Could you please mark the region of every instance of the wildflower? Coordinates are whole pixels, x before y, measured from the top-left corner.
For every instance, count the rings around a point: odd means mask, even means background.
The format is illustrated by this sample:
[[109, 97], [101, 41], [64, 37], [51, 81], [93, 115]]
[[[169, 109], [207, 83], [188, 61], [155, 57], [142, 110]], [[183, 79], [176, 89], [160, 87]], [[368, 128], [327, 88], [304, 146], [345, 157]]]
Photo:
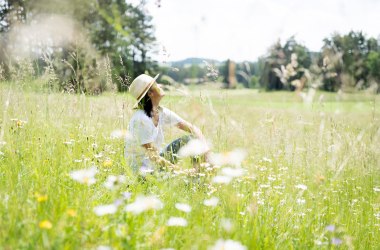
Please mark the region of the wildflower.
[[17, 128], [23, 128], [23, 127], [27, 122], [27, 121], [16, 119], [10, 119], [15, 122]]
[[329, 153], [333, 153], [333, 152], [337, 151], [338, 147], [338, 146], [333, 144], [331, 145], [327, 148], [327, 150]]
[[324, 182], [325, 180], [325, 176], [321, 175], [317, 175], [316, 178], [316, 182], [319, 184]]
[[168, 226], [179, 226], [184, 227], [188, 225], [186, 224], [188, 224], [186, 219], [179, 217], [170, 217], [167, 223]]
[[288, 171], [288, 167], [280, 167], [279, 170], [284, 171]]
[[196, 156], [201, 155], [205, 153], [210, 150], [210, 148], [205, 141], [198, 139], [191, 139], [187, 144], [180, 148], [178, 155], [181, 157]]
[[303, 184], [299, 184], [294, 187], [298, 188], [296, 189], [307, 190], [307, 186]]
[[74, 180], [84, 184], [91, 185], [95, 183], [96, 181], [95, 176], [98, 171], [97, 171], [96, 167], [91, 167], [93, 168], [73, 171], [70, 174], [71, 178]]
[[375, 187], [373, 188], [374, 192], [380, 192], [380, 188], [379, 187]]
[[262, 160], [264, 162], [272, 163], [272, 160], [266, 157], [263, 157]]
[[374, 214], [374, 216], [377, 218], [375, 219], [380, 219], [380, 213], [376, 213], [378, 214]]
[[186, 213], [192, 212], [191, 211], [191, 206], [187, 205], [189, 204], [180, 203], [176, 203], [175, 206], [177, 209]]
[[103, 153], [101, 151], [99, 154], [95, 154], [94, 157], [98, 159], [103, 157]]
[[94, 211], [97, 216], [101, 216], [109, 214], [113, 214], [117, 212], [117, 206], [114, 204], [110, 204], [108, 205], [104, 205], [98, 206], [94, 208]]
[[123, 192], [122, 195], [124, 200], [126, 200], [130, 199], [132, 194], [129, 192]]
[[210, 163], [214, 165], [231, 165], [240, 166], [242, 162], [245, 158], [247, 154], [246, 151], [245, 151], [241, 149], [236, 149], [236, 150], [222, 154], [212, 153], [209, 158]]
[[35, 195], [37, 202], [42, 203], [40, 202], [44, 202], [48, 200], [48, 196], [46, 195], [42, 195], [38, 193], [35, 193]]
[[39, 223], [39, 227], [42, 229], [51, 229], [52, 227], [52, 223], [48, 220], [44, 220]]
[[210, 206], [214, 207], [218, 204], [219, 200], [217, 197], [211, 197], [210, 199], [204, 200], [203, 204], [206, 206]]
[[246, 250], [247, 248], [239, 242], [238, 241], [230, 240], [218, 239], [214, 246], [212, 246], [211, 250], [226, 250], [224, 249], [233, 250]]
[[113, 163], [114, 162], [110, 159], [106, 159], [103, 163], [103, 167], [108, 168], [112, 167]]
[[327, 225], [325, 229], [330, 232], [334, 232], [335, 230], [335, 225], [328, 225], [328, 227]]
[[265, 203], [265, 201], [263, 200], [257, 200], [257, 204], [260, 205], [264, 205]]
[[162, 242], [162, 237], [166, 231], [167, 227], [166, 226], [162, 226], [160, 227], [153, 233], [151, 238], [150, 241], [151, 244], [156, 244]]
[[338, 238], [333, 237], [335, 238], [332, 238], [331, 243], [334, 245], [340, 245], [344, 242], [340, 239]]
[[71, 217], [76, 217], [77, 216], [77, 212], [73, 209], [68, 209], [67, 211], [67, 215]]
[[116, 199], [113, 204], [116, 206], [119, 206], [123, 204], [123, 199]]
[[244, 175], [245, 170], [241, 168], [235, 168], [225, 167], [227, 168], [223, 168], [222, 171], [223, 175], [231, 177], [239, 177], [243, 175]]
[[315, 243], [317, 246], [321, 246], [327, 244], [326, 242], [323, 242], [319, 240], [315, 240]]
[[139, 170], [139, 173], [140, 171], [141, 175], [146, 176], [146, 175], [151, 173], [155, 171], [154, 170], [152, 167], [148, 166], [141, 166]]
[[271, 181], [275, 181], [277, 179], [275, 177], [269, 176], [268, 175], [268, 180]]
[[110, 138], [113, 139], [120, 139], [126, 137], [127, 133], [127, 131], [123, 130], [115, 130], [111, 132]]
[[228, 232], [230, 232], [233, 228], [233, 224], [231, 220], [229, 219], [222, 219], [221, 221], [221, 225], [224, 230]]
[[16, 123], [17, 127], [22, 127], [22, 125], [23, 125], [21, 120], [18, 120]]
[[102, 245], [99, 246], [95, 249], [98, 250], [112, 250], [112, 248], [108, 246]]
[[233, 177], [228, 176], [224, 176], [223, 175], [219, 176], [215, 176], [212, 181], [213, 181], [213, 183], [223, 184], [227, 184], [231, 182], [232, 178]]
[[122, 184], [126, 182], [126, 177], [122, 175], [118, 176], [111, 175], [107, 177], [107, 179], [104, 184], [105, 187], [111, 190], [113, 190], [117, 188]]
[[156, 210], [161, 209], [163, 208], [163, 204], [157, 197], [153, 196], [149, 196], [143, 197], [145, 196], [140, 196], [136, 198], [135, 202], [129, 204], [125, 207], [125, 211], [130, 212], [136, 215], [148, 210]]
[[296, 199], [297, 204], [305, 204], [306, 200], [305, 202], [305, 199], [298, 198], [297, 201]]
[[68, 145], [74, 145], [72, 144], [76, 141], [72, 139], [71, 139], [68, 141], [63, 142], [63, 144]]
[[207, 169], [211, 167], [211, 164], [207, 162], [202, 162], [204, 163], [200, 163], [200, 167], [205, 168]]

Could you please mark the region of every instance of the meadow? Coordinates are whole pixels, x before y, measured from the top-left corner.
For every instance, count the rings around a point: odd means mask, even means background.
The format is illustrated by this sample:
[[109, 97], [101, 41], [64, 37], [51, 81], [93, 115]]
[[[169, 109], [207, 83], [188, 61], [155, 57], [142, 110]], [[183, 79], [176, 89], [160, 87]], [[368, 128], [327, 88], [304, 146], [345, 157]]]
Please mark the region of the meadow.
[[[192, 174], [170, 173], [147, 174], [145, 182], [137, 178], [125, 161], [123, 131], [127, 129], [133, 101], [128, 94], [107, 93], [97, 96], [27, 91], [12, 85], [0, 86], [0, 249], [380, 249], [380, 97], [363, 93], [355, 94], [317, 92], [312, 103], [305, 103], [293, 93], [285, 92], [266, 93], [253, 90], [224, 90], [199, 87], [182, 92], [168, 92], [163, 104], [199, 127], [210, 141], [214, 152], [220, 154], [227, 164], [219, 166], [202, 165], [200, 172]], [[168, 133], [167, 142], [183, 133], [172, 128]], [[186, 159], [179, 165], [185, 169], [192, 168]], [[83, 169], [88, 170], [87, 175], [80, 180], [81, 172], [74, 172]]]

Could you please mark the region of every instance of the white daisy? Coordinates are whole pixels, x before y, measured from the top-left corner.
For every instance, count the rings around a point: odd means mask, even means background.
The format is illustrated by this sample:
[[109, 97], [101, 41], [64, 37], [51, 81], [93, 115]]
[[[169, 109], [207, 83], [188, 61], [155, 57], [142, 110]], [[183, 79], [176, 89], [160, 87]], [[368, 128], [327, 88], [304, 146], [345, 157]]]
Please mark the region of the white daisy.
[[89, 169], [85, 169], [73, 171], [70, 174], [71, 178], [74, 180], [84, 184], [91, 185], [95, 183], [96, 182], [95, 175], [96, 175], [98, 171], [95, 166], [94, 166]]
[[116, 213], [117, 209], [117, 206], [114, 204], [111, 204], [107, 205], [101, 205], [94, 208], [94, 211], [97, 216], [101, 216], [109, 214], [113, 214]]
[[205, 141], [198, 139], [192, 139], [186, 144], [182, 147], [180, 149], [178, 153], [179, 156], [181, 157], [196, 156], [201, 155], [205, 153], [210, 150], [210, 148]]
[[184, 227], [188, 225], [187, 220], [181, 217], [170, 217], [167, 223], [168, 226], [179, 226]]
[[176, 203], [175, 206], [178, 210], [188, 213], [191, 212], [191, 206], [187, 205], [189, 204], [180, 203]]
[[118, 176], [111, 175], [107, 177], [107, 179], [104, 184], [105, 187], [111, 190], [113, 190], [117, 188], [122, 184], [126, 182], [126, 177], [122, 175]]
[[219, 176], [215, 176], [212, 180], [213, 183], [223, 184], [227, 184], [231, 182], [232, 178], [233, 177], [221, 175]]
[[294, 187], [298, 188], [296, 189], [307, 190], [307, 186], [303, 184], [299, 184]]
[[136, 215], [148, 210], [155, 210], [162, 209], [163, 207], [163, 203], [155, 196], [138, 196], [134, 202], [129, 204], [125, 207], [125, 212], [130, 212]]
[[218, 204], [219, 200], [217, 197], [211, 197], [210, 199], [204, 200], [203, 204], [206, 206], [210, 206], [214, 207]]
[[227, 250], [225, 249], [232, 250], [245, 250], [248, 248], [246, 247], [240, 243], [240, 242], [228, 239], [229, 240], [219, 239], [215, 244], [215, 245], [211, 247], [211, 250]]

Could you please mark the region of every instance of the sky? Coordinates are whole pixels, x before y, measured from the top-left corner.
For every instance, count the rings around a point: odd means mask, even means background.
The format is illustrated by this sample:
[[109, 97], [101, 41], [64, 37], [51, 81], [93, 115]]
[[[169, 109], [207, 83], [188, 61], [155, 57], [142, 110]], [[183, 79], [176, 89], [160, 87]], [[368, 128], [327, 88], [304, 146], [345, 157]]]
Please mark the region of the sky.
[[330, 36], [335, 32], [346, 34], [351, 30], [364, 32], [367, 37], [380, 38], [380, 0], [231, 0], [149, 0], [147, 6], [148, 12], [152, 15], [155, 28], [155, 35], [158, 41], [160, 53], [153, 57], [159, 61], [173, 61], [180, 60], [190, 57], [199, 57], [223, 61], [229, 59], [236, 61], [254, 61], [259, 57], [266, 54], [270, 46], [280, 39], [282, 44], [290, 37], [294, 35], [297, 41], [313, 51], [319, 51], [323, 44], [323, 39]]

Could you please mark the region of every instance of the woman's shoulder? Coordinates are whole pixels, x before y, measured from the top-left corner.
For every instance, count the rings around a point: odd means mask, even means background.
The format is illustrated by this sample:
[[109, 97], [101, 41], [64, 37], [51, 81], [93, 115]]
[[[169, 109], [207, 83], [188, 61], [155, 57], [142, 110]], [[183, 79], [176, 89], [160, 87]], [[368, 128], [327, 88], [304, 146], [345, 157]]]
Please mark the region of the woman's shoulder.
[[172, 111], [166, 107], [162, 106], [160, 106], [161, 112], [165, 114], [171, 113], [174, 111]]
[[132, 116], [131, 119], [131, 121], [138, 120], [148, 121], [151, 119], [146, 115], [145, 111], [141, 110], [136, 110]]

